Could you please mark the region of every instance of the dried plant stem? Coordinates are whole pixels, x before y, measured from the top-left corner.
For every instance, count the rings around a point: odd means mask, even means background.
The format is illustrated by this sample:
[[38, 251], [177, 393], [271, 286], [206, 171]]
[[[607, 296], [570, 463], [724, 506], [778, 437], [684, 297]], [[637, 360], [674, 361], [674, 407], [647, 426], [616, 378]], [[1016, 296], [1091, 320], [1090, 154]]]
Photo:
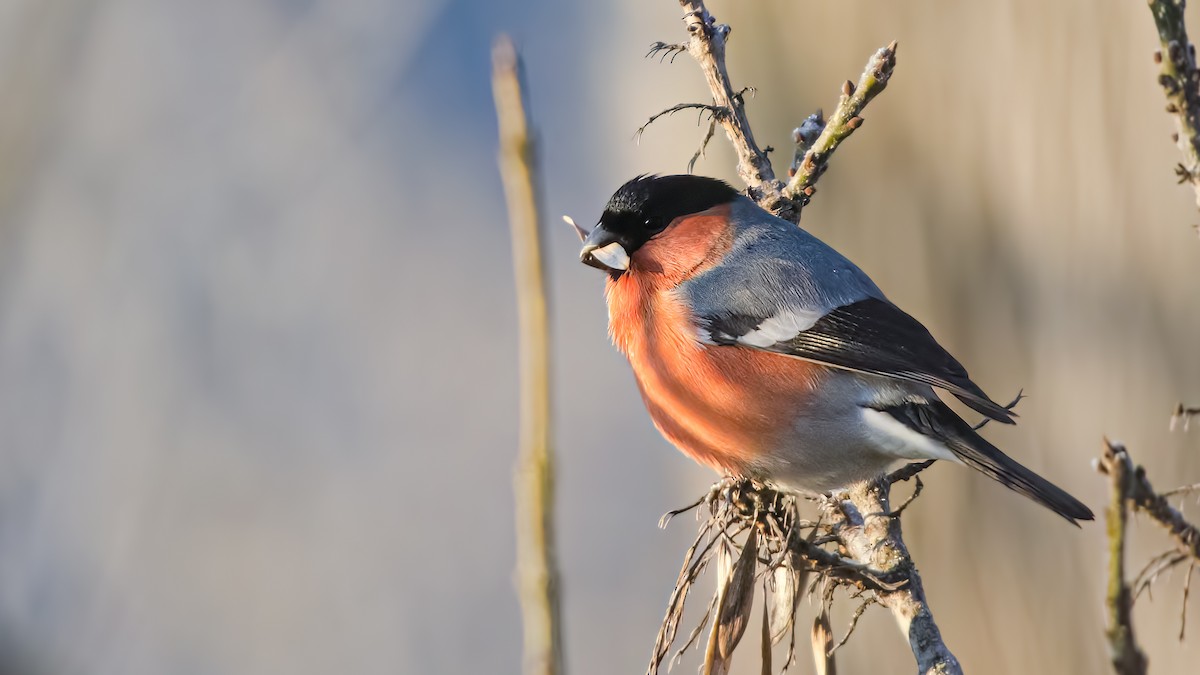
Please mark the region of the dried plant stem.
[[1180, 182], [1190, 182], [1196, 194], [1197, 204], [1200, 208], [1200, 72], [1197, 67], [1194, 45], [1189, 41], [1184, 20], [1185, 1], [1181, 0], [1150, 0], [1148, 4], [1154, 18], [1162, 49], [1154, 55], [1160, 67], [1159, 82], [1168, 101], [1166, 111], [1175, 117], [1177, 127], [1176, 140], [1184, 161], [1176, 168]]
[[1147, 668], [1147, 658], [1136, 642], [1132, 620], [1133, 597], [1126, 579], [1124, 558], [1128, 513], [1127, 507], [1133, 482], [1133, 468], [1124, 447], [1107, 442], [1105, 453], [1097, 465], [1098, 470], [1110, 478], [1110, 500], [1106, 513], [1106, 525], [1109, 555], [1106, 601], [1106, 636], [1108, 640], [1110, 660], [1117, 675], [1144, 675]]
[[823, 510], [841, 544], [855, 561], [867, 565], [881, 575], [898, 582], [894, 588], [882, 588], [874, 591], [879, 602], [890, 610], [908, 641], [917, 663], [919, 673], [923, 675], [946, 675], [963, 673], [959, 663], [944, 642], [925, 597], [921, 579], [902, 539], [900, 518], [890, 515], [889, 497], [890, 481], [886, 478], [856, 486], [850, 492], [847, 501], [826, 503]]
[[557, 568], [553, 533], [554, 507], [554, 461], [550, 428], [549, 341], [544, 272], [541, 249], [533, 135], [530, 131], [522, 85], [521, 66], [513, 43], [504, 35], [497, 40], [493, 52], [493, 89], [500, 131], [499, 164], [507, 201], [512, 235], [520, 339], [520, 448], [514, 476], [516, 500], [517, 564], [516, 577], [524, 627], [524, 672], [530, 675], [555, 675], [563, 672], [563, 662]]

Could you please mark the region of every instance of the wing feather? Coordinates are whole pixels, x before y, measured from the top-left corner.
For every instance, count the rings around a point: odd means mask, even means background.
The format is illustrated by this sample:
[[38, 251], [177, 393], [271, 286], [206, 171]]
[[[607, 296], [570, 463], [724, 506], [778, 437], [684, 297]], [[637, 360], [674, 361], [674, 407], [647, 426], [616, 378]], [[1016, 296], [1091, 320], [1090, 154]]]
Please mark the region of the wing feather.
[[921, 323], [886, 300], [868, 298], [832, 309], [805, 330], [801, 330], [791, 337], [766, 344], [761, 339], [741, 340], [742, 336], [762, 334], [753, 332], [772, 318], [731, 315], [720, 317], [704, 317], [713, 340], [718, 344], [729, 344], [796, 357], [832, 366], [880, 376], [922, 383], [948, 391], [976, 411], [998, 422], [1013, 423], [1014, 413], [991, 399], [970, 378], [964, 367], [938, 343]]

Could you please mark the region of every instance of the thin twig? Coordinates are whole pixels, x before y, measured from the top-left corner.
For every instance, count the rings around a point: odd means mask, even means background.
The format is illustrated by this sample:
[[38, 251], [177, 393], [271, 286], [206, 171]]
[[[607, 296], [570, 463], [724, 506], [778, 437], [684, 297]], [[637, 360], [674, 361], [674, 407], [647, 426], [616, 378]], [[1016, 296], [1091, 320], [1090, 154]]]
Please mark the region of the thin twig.
[[869, 606], [878, 602], [873, 598], [867, 598], [860, 603], [856, 608], [852, 616], [845, 635], [831, 648], [830, 653], [831, 656], [840, 648], [846, 644], [854, 632], [860, 619]]
[[554, 462], [550, 424], [549, 332], [539, 223], [538, 194], [533, 135], [530, 131], [522, 84], [521, 64], [513, 43], [504, 35], [496, 41], [493, 52], [493, 89], [500, 131], [500, 171], [506, 195], [511, 230], [518, 305], [520, 364], [520, 448], [514, 476], [516, 503], [517, 563], [516, 577], [524, 627], [524, 672], [531, 675], [556, 675], [563, 672], [563, 658], [558, 575], [554, 539]]
[[1153, 558], [1139, 573], [1135, 578], [1132, 585], [1134, 603], [1143, 592], [1149, 592], [1152, 600], [1152, 585], [1157, 579], [1159, 575], [1181, 563], [1189, 560], [1188, 556], [1174, 550], [1169, 550]]
[[672, 115], [683, 110], [695, 109], [700, 111], [700, 116], [697, 121], [703, 119], [703, 115], [706, 111], [712, 120], [716, 120], [728, 114], [728, 110], [719, 106], [711, 104], [691, 103], [683, 103], [674, 105], [651, 116], [646, 123], [645, 123], [635, 131], [634, 139], [640, 141], [641, 137], [649, 126], [662, 117]]
[[1162, 492], [1161, 496], [1166, 497], [1179, 496], [1177, 495], [1186, 494], [1200, 490], [1200, 483], [1182, 486]]
[[705, 135], [702, 140], [700, 145], [689, 161], [687, 167], [687, 173], [691, 174], [693, 172], [695, 165], [700, 158], [705, 155], [706, 149], [713, 136], [714, 136], [717, 122], [715, 116], [710, 122]]
[[782, 183], [778, 181], [766, 153], [757, 145], [745, 112], [744, 99], [732, 85], [725, 62], [725, 47], [731, 28], [725, 24], [717, 24], [702, 0], [679, 0], [689, 37], [685, 45], [688, 52], [701, 67], [716, 106], [727, 109], [730, 114], [719, 119], [738, 157], [737, 172], [748, 187], [750, 195], [763, 206], [795, 222], [799, 220], [799, 206], [782, 195]]
[[914, 490], [910, 496], [898, 507], [888, 514], [890, 517], [899, 518], [907, 507], [911, 505], [920, 495], [923, 489], [923, 483], [918, 475], [914, 477], [915, 483]]
[[644, 58], [652, 58], [658, 54], [660, 63], [664, 61], [669, 55], [670, 59], [670, 63], [674, 63], [676, 57], [680, 54], [688, 51], [687, 44], [670, 44], [660, 41], [652, 44]]
[[1173, 432], [1181, 422], [1182, 428], [1185, 432], [1189, 430], [1191, 419], [1200, 415], [1200, 407], [1185, 407], [1181, 401], [1174, 411], [1170, 420], [1169, 429]]
[[1185, 3], [1181, 0], [1149, 0], [1149, 7], [1155, 22], [1161, 45], [1161, 51], [1156, 51], [1154, 57], [1160, 69], [1158, 81], [1168, 101], [1166, 111], [1174, 116], [1177, 130], [1174, 136], [1184, 161], [1175, 168], [1180, 183], [1191, 183], [1196, 194], [1197, 205], [1200, 206], [1200, 70], [1198, 72], [1194, 45], [1189, 41], [1184, 20]]
[[1197, 562], [1192, 561], [1189, 565], [1183, 588], [1181, 607], [1179, 641], [1183, 642], [1185, 637], [1187, 618], [1187, 608], [1190, 591], [1191, 579]]
[[840, 144], [862, 124], [861, 112], [870, 101], [886, 87], [894, 69], [897, 44], [895, 40], [886, 47], [879, 49], [869, 60], [856, 86], [845, 83], [837, 108], [826, 123], [820, 135], [807, 150], [798, 168], [783, 191], [784, 196], [806, 205], [812, 193], [811, 189], [827, 168], [829, 159]]

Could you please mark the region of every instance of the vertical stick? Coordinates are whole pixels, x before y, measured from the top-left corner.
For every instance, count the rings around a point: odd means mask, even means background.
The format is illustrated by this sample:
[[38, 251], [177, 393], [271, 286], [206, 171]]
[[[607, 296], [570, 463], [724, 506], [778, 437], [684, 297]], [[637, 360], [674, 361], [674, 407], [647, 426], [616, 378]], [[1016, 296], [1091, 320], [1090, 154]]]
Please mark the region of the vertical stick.
[[501, 35], [493, 49], [493, 89], [499, 125], [499, 166], [507, 201], [511, 228], [519, 324], [520, 376], [520, 448], [514, 476], [516, 503], [517, 587], [523, 620], [524, 642], [524, 672], [528, 675], [557, 675], [563, 672], [557, 568], [553, 532], [554, 498], [554, 467], [550, 427], [549, 342], [544, 271], [541, 255], [534, 149], [522, 88], [521, 64], [511, 39]]
[[1106, 520], [1109, 555], [1106, 597], [1106, 634], [1109, 644], [1109, 653], [1114, 672], [1118, 675], [1144, 675], [1147, 670], [1147, 658], [1139, 647], [1135, 638], [1132, 620], [1132, 593], [1126, 581], [1124, 558], [1128, 511], [1128, 503], [1133, 467], [1123, 446], [1109, 442], [1106, 438], [1106, 452], [1097, 465], [1098, 470], [1110, 477], [1110, 502], [1106, 511]]

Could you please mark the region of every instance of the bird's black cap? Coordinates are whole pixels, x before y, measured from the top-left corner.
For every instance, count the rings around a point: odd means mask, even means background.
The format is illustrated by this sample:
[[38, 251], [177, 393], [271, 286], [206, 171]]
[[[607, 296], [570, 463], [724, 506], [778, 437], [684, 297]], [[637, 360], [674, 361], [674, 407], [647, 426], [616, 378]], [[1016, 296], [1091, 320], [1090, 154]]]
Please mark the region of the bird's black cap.
[[739, 194], [736, 190], [722, 180], [694, 175], [670, 175], [666, 176], [644, 175], [630, 180], [619, 188], [610, 199], [601, 218], [601, 223], [607, 225], [609, 220], [628, 221], [631, 226], [639, 215], [642, 221], [649, 219], [661, 229], [665, 227], [676, 218], [697, 213], [730, 201]]
[[619, 243], [629, 256], [677, 218], [698, 213], [733, 200], [739, 193], [727, 183], [717, 179], [692, 175], [670, 175], [666, 176], [644, 175], [630, 180], [619, 188], [609, 200], [595, 230], [588, 236], [581, 258], [584, 263], [608, 269], [588, 254], [613, 242]]

